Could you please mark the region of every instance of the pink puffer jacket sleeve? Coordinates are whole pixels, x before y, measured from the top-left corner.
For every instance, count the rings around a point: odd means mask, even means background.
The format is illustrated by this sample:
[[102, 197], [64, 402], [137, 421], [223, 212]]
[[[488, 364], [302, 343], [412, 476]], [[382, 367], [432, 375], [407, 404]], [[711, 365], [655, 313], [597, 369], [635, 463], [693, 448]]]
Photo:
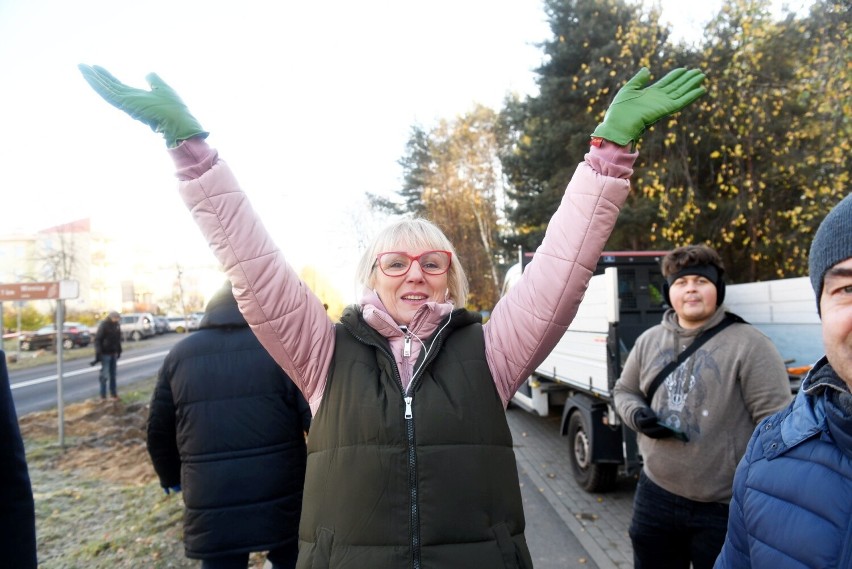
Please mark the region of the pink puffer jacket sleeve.
[[637, 155], [611, 143], [605, 143], [601, 148], [592, 147], [572, 177], [559, 207], [551, 219], [542, 243], [518, 283], [496, 305], [489, 320], [484, 326], [487, 362], [505, 406], [531, 373], [548, 355], [573, 320], [598, 261], [629, 191], [629, 178]]
[[194, 138], [186, 141], [171, 152], [177, 167], [180, 194], [216, 257], [222, 265], [231, 282], [241, 311], [261, 343], [301, 390], [314, 411], [318, 408], [334, 346], [333, 325], [322, 303], [300, 279], [273, 241], [229, 168], [201, 138]]

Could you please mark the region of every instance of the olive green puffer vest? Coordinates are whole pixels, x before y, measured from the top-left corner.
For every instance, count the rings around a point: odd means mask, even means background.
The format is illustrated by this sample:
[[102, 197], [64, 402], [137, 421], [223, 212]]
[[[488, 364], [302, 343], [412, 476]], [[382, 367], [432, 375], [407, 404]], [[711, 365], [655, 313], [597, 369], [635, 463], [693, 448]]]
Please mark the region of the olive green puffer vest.
[[386, 340], [363, 322], [357, 309], [349, 307], [337, 327], [335, 355], [322, 403], [312, 423], [300, 532], [299, 569], [466, 569], [533, 568], [523, 532], [525, 524], [512, 440], [505, 413], [485, 359], [484, 338], [479, 315], [457, 309], [435, 337], [427, 340], [414, 369], [425, 363], [412, 380], [408, 396], [403, 394], [398, 372]]

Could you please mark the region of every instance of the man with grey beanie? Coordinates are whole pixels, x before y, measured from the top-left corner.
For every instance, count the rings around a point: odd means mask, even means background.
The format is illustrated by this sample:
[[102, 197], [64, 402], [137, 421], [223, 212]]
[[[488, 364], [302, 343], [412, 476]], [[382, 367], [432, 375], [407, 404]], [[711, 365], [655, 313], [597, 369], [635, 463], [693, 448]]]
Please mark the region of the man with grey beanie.
[[852, 408], [852, 244], [852, 195], [847, 195], [824, 219], [812, 242], [809, 258], [809, 270], [821, 320], [826, 355], [817, 362], [804, 380], [800, 392], [788, 408], [766, 419], [757, 427], [736, 473], [726, 541], [714, 568], [719, 569], [752, 567], [795, 568], [852, 568]]

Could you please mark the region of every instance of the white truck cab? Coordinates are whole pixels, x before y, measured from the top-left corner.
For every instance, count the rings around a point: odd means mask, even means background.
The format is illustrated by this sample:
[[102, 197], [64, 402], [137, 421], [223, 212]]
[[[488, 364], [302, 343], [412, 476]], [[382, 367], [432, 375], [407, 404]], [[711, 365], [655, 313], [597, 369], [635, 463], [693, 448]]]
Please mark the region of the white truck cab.
[[[583, 488], [591, 492], [602, 492], [612, 489], [619, 474], [634, 474], [641, 465], [633, 432], [623, 426], [615, 411], [611, 394], [627, 354], [640, 334], [660, 322], [665, 308], [662, 293], [663, 280], [659, 263], [666, 252], [641, 252], [619, 251], [603, 253], [574, 319], [558, 344], [514, 396], [512, 404], [542, 416], [562, 411], [561, 432], [568, 437], [568, 451], [574, 477]], [[504, 285], [504, 293], [519, 279], [523, 268], [532, 259], [532, 254], [525, 254], [520, 262], [508, 270]]]

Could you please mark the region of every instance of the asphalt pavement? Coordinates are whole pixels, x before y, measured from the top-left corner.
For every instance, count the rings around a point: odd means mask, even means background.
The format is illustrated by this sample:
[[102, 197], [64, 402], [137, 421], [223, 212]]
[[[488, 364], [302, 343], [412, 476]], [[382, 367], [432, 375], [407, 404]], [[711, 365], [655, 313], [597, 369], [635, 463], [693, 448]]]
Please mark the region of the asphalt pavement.
[[[20, 369], [10, 369], [9, 373], [13, 399], [19, 416], [34, 412], [56, 407], [58, 399], [57, 379], [58, 372], [54, 356], [45, 355], [38, 358], [45, 360], [46, 364]], [[155, 376], [168, 350], [186, 334], [165, 334], [157, 337], [135, 342], [123, 342], [123, 353], [118, 362], [117, 382], [119, 395], [133, 383]], [[76, 349], [67, 354], [62, 373], [62, 400], [67, 404], [98, 396], [100, 364], [92, 367], [93, 349]], [[24, 357], [33, 358], [37, 353], [24, 352]]]
[[621, 479], [613, 492], [592, 495], [579, 487], [572, 477], [568, 457], [568, 441], [559, 434], [560, 416], [538, 417], [519, 408], [511, 407], [507, 412], [508, 421], [512, 432], [522, 488], [527, 525], [526, 536], [533, 558], [535, 569], [627, 569], [633, 566], [633, 554], [628, 532], [631, 517], [635, 480]]

